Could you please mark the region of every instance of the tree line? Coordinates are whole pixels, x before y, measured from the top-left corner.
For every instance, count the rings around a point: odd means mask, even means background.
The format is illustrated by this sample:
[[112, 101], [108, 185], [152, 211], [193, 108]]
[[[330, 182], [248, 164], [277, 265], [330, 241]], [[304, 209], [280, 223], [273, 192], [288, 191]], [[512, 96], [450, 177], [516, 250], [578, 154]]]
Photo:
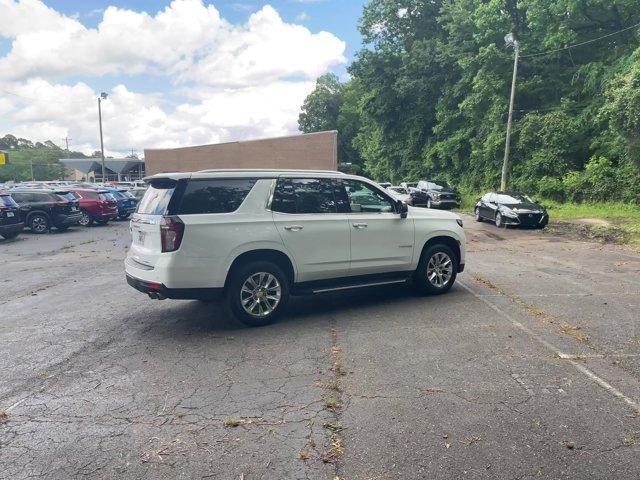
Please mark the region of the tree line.
[[512, 33], [520, 40], [520, 56], [511, 151], [510, 188], [560, 201], [596, 201], [601, 200], [640, 201], [640, 43], [639, 38], [640, 0], [371, 0], [364, 7], [359, 26], [364, 45], [348, 68], [349, 80], [342, 82], [333, 73], [320, 77], [313, 92], [305, 100], [299, 118], [299, 129], [305, 133], [336, 128], [339, 132], [339, 162], [376, 179], [396, 182], [428, 177], [444, 178], [470, 193], [499, 187], [514, 53], [504, 42], [505, 34]]

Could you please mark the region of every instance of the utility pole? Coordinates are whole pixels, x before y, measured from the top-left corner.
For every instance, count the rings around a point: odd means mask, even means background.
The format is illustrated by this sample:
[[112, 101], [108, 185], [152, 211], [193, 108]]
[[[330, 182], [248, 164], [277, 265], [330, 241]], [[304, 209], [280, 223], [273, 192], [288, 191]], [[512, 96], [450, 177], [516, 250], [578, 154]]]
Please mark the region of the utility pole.
[[66, 146], [66, 150], [68, 156], [69, 154], [69, 140], [73, 140], [67, 136], [62, 138], [65, 142]]
[[511, 90], [509, 108], [507, 127], [505, 148], [501, 179], [501, 190], [504, 191], [507, 189], [509, 157], [510, 151], [510, 143], [515, 95], [517, 77], [519, 54], [519, 42], [512, 32], [505, 37], [505, 42], [507, 46], [513, 46], [515, 51], [513, 73]]
[[102, 119], [101, 114], [101, 100], [106, 100], [108, 96], [106, 92], [102, 92], [98, 98], [99, 123], [100, 136], [101, 152], [101, 158], [102, 182], [105, 183], [105, 177], [106, 173], [105, 166], [104, 147], [103, 142]]

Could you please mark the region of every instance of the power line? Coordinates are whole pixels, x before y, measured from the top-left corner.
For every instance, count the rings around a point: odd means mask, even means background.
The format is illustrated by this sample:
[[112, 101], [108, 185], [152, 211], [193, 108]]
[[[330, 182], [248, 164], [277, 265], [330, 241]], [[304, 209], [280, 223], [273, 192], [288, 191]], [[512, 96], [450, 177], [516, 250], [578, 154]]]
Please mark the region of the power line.
[[20, 98], [27, 100], [38, 102], [54, 103], [67, 104], [71, 103], [72, 104], [88, 103], [87, 101], [81, 100], [68, 100], [70, 101], [62, 100], [46, 99], [30, 97], [26, 96], [2, 89], [0, 89], [0, 92]]
[[572, 45], [560, 48], [532, 54], [523, 55], [519, 58], [529, 58], [547, 55], [552, 53], [556, 53], [562, 51], [569, 50], [573, 48], [597, 42], [606, 38], [608, 38], [627, 31], [635, 28], [640, 27], [640, 23], [636, 24], [621, 30], [593, 39]]

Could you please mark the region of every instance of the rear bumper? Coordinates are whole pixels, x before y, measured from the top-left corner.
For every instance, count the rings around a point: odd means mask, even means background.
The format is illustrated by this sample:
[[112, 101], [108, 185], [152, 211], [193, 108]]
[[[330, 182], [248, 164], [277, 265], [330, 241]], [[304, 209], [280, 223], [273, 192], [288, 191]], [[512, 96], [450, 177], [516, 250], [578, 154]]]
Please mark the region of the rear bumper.
[[21, 232], [24, 228], [24, 223], [20, 222], [21, 223], [8, 224], [4, 225], [0, 225], [0, 234], [12, 234]]
[[70, 215], [56, 215], [54, 222], [55, 227], [59, 225], [62, 226], [67, 226], [74, 225], [78, 224], [82, 217], [82, 214], [79, 210], [78, 212]]
[[161, 298], [180, 299], [194, 299], [209, 300], [222, 298], [223, 288], [209, 288], [205, 289], [199, 288], [168, 288], [161, 283], [145, 281], [125, 273], [127, 283], [135, 289], [145, 294], [158, 294]]

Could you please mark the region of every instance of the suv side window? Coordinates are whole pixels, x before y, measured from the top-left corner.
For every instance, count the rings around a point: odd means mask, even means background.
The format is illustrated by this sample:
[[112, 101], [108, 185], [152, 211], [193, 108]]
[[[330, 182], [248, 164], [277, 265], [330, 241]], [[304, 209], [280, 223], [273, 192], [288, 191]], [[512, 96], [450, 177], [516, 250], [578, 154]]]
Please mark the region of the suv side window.
[[240, 206], [257, 181], [254, 179], [212, 179], [208, 180], [190, 180], [187, 185], [183, 194], [179, 210], [179, 214], [195, 214], [228, 213], [236, 211]]
[[350, 206], [351, 212], [358, 213], [384, 213], [395, 212], [395, 203], [385, 195], [375, 189], [364, 183], [356, 180], [340, 180], [345, 187]]
[[336, 213], [335, 184], [329, 179], [293, 178], [280, 178], [277, 182], [272, 203], [272, 210], [276, 212], [298, 214], [331, 213]]

